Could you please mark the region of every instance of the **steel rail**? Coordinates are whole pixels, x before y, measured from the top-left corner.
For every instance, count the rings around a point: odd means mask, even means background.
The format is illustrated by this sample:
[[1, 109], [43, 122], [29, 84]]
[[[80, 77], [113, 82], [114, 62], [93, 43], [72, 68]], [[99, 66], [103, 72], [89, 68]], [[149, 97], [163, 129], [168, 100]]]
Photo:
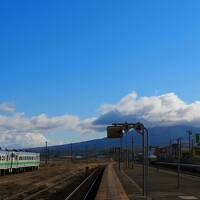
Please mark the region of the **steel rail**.
[[[92, 191], [93, 187], [97, 181], [99, 177], [100, 173], [102, 169], [100, 168], [98, 168], [95, 170], [82, 182], [69, 194], [65, 200], [70, 200], [72, 198], [73, 200], [73, 196], [76, 195], [76, 194], [87, 182], [88, 181], [94, 176], [96, 176], [95, 179], [96, 180], [93, 180], [89, 188], [90, 189], [87, 189], [86, 193], [83, 198], [83, 200], [87, 199], [87, 197], [91, 191]], [[98, 173], [97, 175], [94, 174]], [[99, 170], [99, 173], [98, 172]]]
[[97, 175], [97, 176], [88, 190], [83, 200], [86, 200], [94, 187], [97, 182], [99, 178], [100, 174]]

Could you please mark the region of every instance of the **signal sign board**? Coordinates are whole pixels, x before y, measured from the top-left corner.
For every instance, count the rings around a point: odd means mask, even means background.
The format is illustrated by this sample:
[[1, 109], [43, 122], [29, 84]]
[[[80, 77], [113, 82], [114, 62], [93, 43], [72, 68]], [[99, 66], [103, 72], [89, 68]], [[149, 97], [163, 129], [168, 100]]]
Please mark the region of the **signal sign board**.
[[123, 131], [122, 127], [116, 126], [108, 126], [107, 129], [107, 137], [110, 138], [118, 138], [122, 137]]

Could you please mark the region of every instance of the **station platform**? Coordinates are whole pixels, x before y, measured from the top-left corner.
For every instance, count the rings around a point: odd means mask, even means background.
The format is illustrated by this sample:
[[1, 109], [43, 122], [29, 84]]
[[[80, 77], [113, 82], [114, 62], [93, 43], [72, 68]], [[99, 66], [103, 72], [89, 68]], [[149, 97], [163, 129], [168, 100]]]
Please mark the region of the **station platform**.
[[97, 195], [95, 199], [96, 200], [127, 200], [129, 199], [117, 175], [113, 166], [113, 163], [110, 163], [106, 168], [103, 175], [102, 180], [100, 184], [100, 186], [98, 190]]
[[134, 164], [134, 168], [128, 168], [124, 166], [120, 171], [116, 164], [114, 167], [115, 171], [127, 195], [130, 200], [140, 200], [144, 199], [153, 200], [179, 200], [183, 199], [192, 200], [196, 200], [200, 199], [200, 192], [199, 188], [200, 182], [200, 177], [187, 174], [181, 174], [180, 185], [179, 189], [177, 186], [177, 173], [178, 172], [164, 169], [158, 169], [151, 167], [149, 169], [148, 194], [148, 198], [142, 197], [142, 165]]

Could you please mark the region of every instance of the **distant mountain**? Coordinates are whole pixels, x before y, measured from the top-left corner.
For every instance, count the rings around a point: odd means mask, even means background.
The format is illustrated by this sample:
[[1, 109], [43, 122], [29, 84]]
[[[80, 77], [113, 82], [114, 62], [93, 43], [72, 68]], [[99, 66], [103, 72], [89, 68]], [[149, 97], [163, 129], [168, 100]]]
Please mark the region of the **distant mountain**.
[[[196, 133], [200, 133], [200, 128], [179, 125], [177, 126], [159, 127], [149, 128], [149, 140], [150, 145], [163, 145], [167, 144], [171, 141], [176, 141], [177, 138], [182, 137], [184, 141], [188, 141], [188, 137], [187, 130], [192, 130], [194, 136]], [[113, 139], [103, 138], [101, 139], [97, 139], [83, 142], [75, 143], [72, 144], [73, 151], [78, 151], [82, 150], [83, 152], [86, 148], [89, 150], [101, 149], [113, 147], [116, 147], [120, 145], [119, 139]], [[130, 132], [123, 136], [123, 145], [131, 145], [131, 141], [132, 137], [134, 138], [134, 142], [138, 147], [141, 143], [141, 135], [137, 133], [134, 131], [130, 131]], [[61, 145], [53, 146], [49, 147], [49, 151], [57, 153], [62, 153], [69, 152], [72, 145], [68, 144], [63, 144], [65, 145]], [[45, 151], [45, 147], [37, 147], [39, 148], [34, 148], [28, 150], [39, 152], [43, 152]]]

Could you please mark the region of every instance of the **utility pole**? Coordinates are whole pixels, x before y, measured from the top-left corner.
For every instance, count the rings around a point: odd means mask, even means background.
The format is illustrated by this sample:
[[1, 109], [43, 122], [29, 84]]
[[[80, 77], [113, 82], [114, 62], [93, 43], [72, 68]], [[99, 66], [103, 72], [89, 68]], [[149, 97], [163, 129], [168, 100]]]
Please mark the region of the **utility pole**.
[[187, 130], [189, 141], [189, 152], [191, 155], [191, 141], [192, 131], [188, 130]]
[[178, 178], [177, 183], [177, 187], [180, 188], [180, 172], [181, 168], [180, 170], [181, 164], [181, 149], [182, 143], [181, 138], [178, 138], [177, 140], [178, 152], [178, 156], [177, 171], [177, 180]]
[[88, 149], [86, 145], [85, 147], [85, 151], [86, 163], [88, 167]]
[[47, 166], [48, 160], [48, 145], [46, 140], [45, 145], [45, 163]]
[[71, 163], [73, 160], [73, 147], [71, 142], [70, 147], [70, 151]]
[[192, 142], [191, 146], [192, 152], [192, 157], [194, 154], [194, 139], [192, 139], [191, 144]]

